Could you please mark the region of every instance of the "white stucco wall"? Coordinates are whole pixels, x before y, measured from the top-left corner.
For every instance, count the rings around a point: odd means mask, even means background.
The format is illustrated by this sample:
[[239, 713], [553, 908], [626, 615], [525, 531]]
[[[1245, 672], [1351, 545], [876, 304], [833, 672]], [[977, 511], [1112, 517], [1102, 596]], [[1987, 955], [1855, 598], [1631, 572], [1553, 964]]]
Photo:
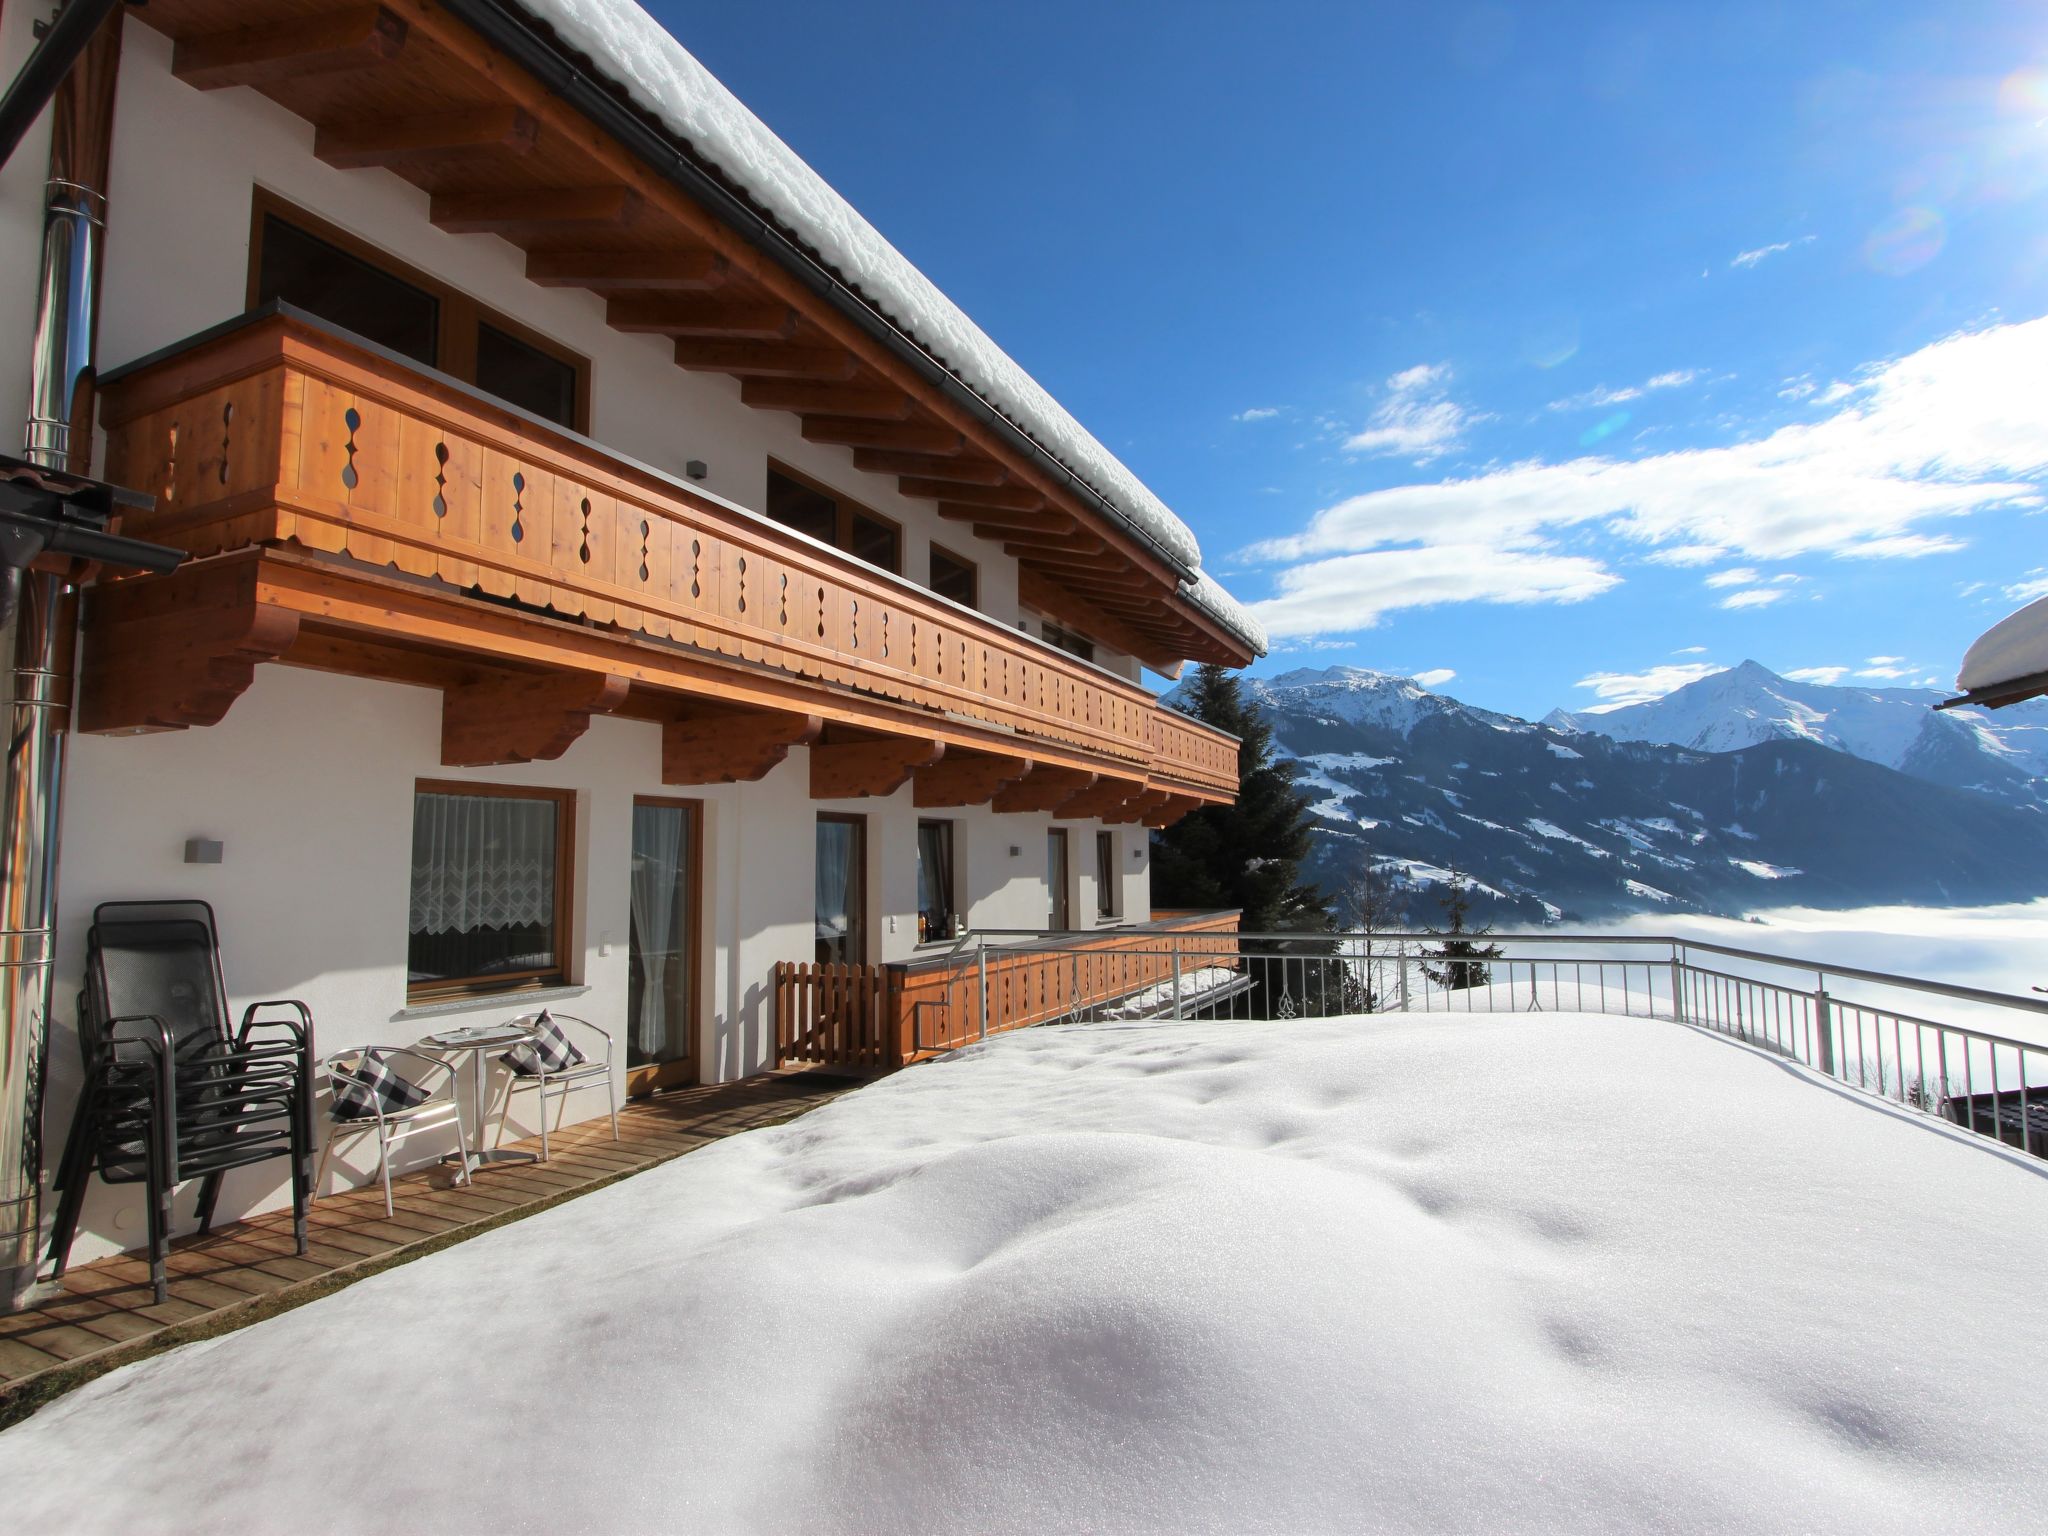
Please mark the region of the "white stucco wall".
[[[622, 1081], [627, 1014], [631, 805], [636, 795], [697, 799], [704, 809], [697, 1059], [704, 1080], [725, 1081], [773, 1066], [773, 966], [813, 956], [814, 826], [819, 810], [867, 817], [871, 961], [905, 961], [922, 953], [915, 941], [915, 827], [921, 813], [954, 821], [958, 890], [975, 928], [1040, 928], [1046, 919], [1045, 815], [997, 815], [987, 806], [919, 813], [908, 785], [890, 797], [813, 803], [805, 748], [757, 783], [679, 788], [661, 784], [659, 727], [604, 716], [558, 761], [492, 769], [444, 769], [439, 760], [440, 696], [436, 691], [275, 666], [259, 667], [254, 684], [217, 727], [141, 736], [75, 738], [66, 795], [56, 1022], [46, 1126], [53, 1155], [69, 1123], [79, 1074], [75, 1007], [91, 910], [102, 900], [197, 897], [215, 906], [233, 1012], [256, 1000], [297, 997], [312, 1006], [321, 1053], [367, 1044], [409, 1044], [434, 1028], [503, 1018], [538, 1004], [511, 996], [419, 1010], [405, 1004], [413, 790], [422, 777], [574, 790], [577, 865], [572, 883], [571, 989], [546, 1001], [614, 1032]], [[141, 1241], [141, 1192], [95, 1184], [77, 1254], [83, 1258]], [[286, 1202], [282, 1162], [231, 1174], [220, 1207], [227, 1217]], [[1093, 822], [1073, 822], [1075, 925], [1094, 925]], [[1145, 917], [1145, 865], [1124, 852], [1124, 911]], [[225, 858], [214, 866], [182, 861], [188, 838], [219, 839]], [[571, 1122], [605, 1112], [605, 1095], [586, 1091], [570, 1101]], [[426, 1138], [402, 1151], [406, 1166], [430, 1160], [446, 1148]], [[1123, 849], [1146, 846], [1142, 828], [1116, 828]], [[357, 1178], [374, 1168], [366, 1146], [352, 1159]], [[197, 1186], [182, 1191], [179, 1212], [188, 1214]], [[514, 1123], [531, 1132], [532, 1110]]]

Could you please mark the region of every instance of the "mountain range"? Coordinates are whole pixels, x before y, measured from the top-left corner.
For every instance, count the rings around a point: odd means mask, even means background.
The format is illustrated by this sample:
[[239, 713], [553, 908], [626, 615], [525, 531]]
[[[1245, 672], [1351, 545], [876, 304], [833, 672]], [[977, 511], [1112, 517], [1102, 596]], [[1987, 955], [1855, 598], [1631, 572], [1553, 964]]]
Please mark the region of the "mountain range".
[[1938, 696], [1924, 690], [1866, 690], [1799, 685], [1749, 663], [1648, 705], [1528, 720], [1475, 707], [1393, 675], [1341, 666], [1243, 680], [1244, 693], [1273, 723], [1277, 755], [1292, 760], [1317, 824], [1309, 874], [1334, 893], [1370, 858], [1417, 922], [1437, 918], [1436, 893], [1456, 875], [1468, 881], [1477, 915], [1504, 924], [1588, 921], [1655, 909], [1741, 914], [1766, 906], [1967, 905], [2029, 899], [2048, 892], [2048, 799], [2036, 755], [2048, 741], [2048, 723], [1939, 715], [1931, 728], [1918, 718]]

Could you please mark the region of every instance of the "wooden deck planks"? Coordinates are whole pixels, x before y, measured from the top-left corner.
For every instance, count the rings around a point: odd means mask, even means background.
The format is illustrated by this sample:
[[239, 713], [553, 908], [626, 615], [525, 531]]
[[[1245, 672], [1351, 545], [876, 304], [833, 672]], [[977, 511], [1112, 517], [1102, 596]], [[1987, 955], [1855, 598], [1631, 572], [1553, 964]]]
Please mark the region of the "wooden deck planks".
[[[387, 1217], [378, 1182], [326, 1194], [309, 1212], [309, 1253], [296, 1254], [289, 1210], [268, 1212], [175, 1242], [169, 1257], [170, 1300], [155, 1305], [146, 1261], [129, 1253], [75, 1268], [43, 1300], [17, 1314], [0, 1316], [0, 1411], [46, 1376], [103, 1361], [104, 1369], [246, 1310], [251, 1316], [369, 1266], [375, 1267], [425, 1245], [460, 1239], [485, 1226], [658, 1164], [733, 1134], [789, 1118], [854, 1086], [847, 1079], [798, 1074], [773, 1074], [727, 1085], [676, 1089], [628, 1105], [620, 1114], [620, 1140], [613, 1142], [609, 1121], [601, 1117], [550, 1134], [553, 1156], [547, 1164], [507, 1164], [479, 1170], [469, 1186], [457, 1182], [443, 1165], [415, 1171], [393, 1180], [395, 1212]], [[538, 1137], [516, 1144], [516, 1150], [538, 1153]]]

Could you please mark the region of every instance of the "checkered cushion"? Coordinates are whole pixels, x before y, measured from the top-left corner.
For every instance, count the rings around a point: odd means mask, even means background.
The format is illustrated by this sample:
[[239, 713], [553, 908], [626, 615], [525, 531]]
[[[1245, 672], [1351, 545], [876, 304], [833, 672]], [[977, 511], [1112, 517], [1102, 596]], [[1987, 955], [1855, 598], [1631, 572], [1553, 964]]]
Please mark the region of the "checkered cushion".
[[365, 1050], [351, 1073], [336, 1076], [332, 1110], [337, 1119], [373, 1119], [380, 1113], [389, 1116], [420, 1105], [430, 1097], [430, 1092], [391, 1069], [383, 1052], [373, 1048]]
[[534, 1021], [534, 1032], [530, 1040], [515, 1047], [500, 1058], [514, 1073], [521, 1076], [556, 1075], [586, 1061], [586, 1057], [544, 1010]]

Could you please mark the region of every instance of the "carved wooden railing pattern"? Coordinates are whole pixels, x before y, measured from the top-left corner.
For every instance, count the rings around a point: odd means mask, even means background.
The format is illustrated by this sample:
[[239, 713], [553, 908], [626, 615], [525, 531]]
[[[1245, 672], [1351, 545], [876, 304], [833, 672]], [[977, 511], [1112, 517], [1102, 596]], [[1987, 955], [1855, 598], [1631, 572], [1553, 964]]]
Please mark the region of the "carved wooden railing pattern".
[[102, 395], [112, 479], [153, 491], [159, 506], [127, 530], [204, 556], [256, 543], [292, 543], [899, 701], [1087, 751], [1212, 791], [1235, 791], [1235, 741], [1161, 710], [1149, 692], [759, 521], [295, 318], [275, 315], [231, 330], [113, 381]]

